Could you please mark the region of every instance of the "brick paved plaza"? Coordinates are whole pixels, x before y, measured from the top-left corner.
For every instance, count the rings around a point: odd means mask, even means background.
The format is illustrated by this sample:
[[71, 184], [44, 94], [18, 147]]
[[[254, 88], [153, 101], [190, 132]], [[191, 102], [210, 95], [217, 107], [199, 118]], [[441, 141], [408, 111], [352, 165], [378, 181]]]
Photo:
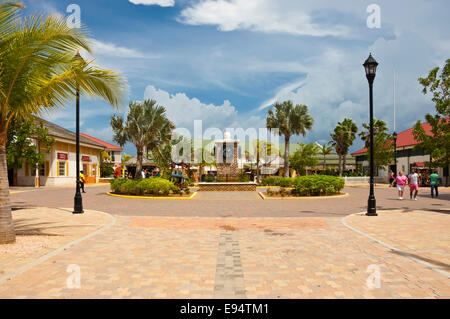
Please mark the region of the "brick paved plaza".
[[[60, 208], [73, 206], [73, 188], [16, 189], [12, 195], [15, 222], [22, 221], [23, 234], [18, 236], [18, 244], [31, 239], [42, 244], [26, 257], [11, 246], [0, 251], [0, 297], [5, 298], [361, 298], [450, 298], [450, 247], [450, 191], [443, 189], [440, 199], [429, 199], [428, 189], [421, 189], [418, 201], [397, 201], [394, 189], [379, 188], [375, 191], [380, 212], [378, 218], [354, 214], [365, 210], [368, 189], [347, 187], [348, 197], [330, 199], [264, 200], [255, 192], [229, 193], [200, 193], [193, 200], [149, 200], [116, 198], [105, 195], [108, 186], [88, 187], [84, 197], [85, 215], [75, 216]], [[67, 283], [69, 265], [76, 265], [80, 271], [80, 288], [70, 290]], [[380, 273], [380, 286], [370, 286], [373, 268]], [[47, 254], [77, 238], [78, 242], [54, 254]], [[44, 242], [50, 234], [58, 239], [50, 245]], [[40, 262], [30, 263], [40, 257]], [[107, 212], [109, 216], [95, 211]], [[29, 232], [39, 228], [39, 232]], [[37, 209], [32, 207], [50, 207]]]

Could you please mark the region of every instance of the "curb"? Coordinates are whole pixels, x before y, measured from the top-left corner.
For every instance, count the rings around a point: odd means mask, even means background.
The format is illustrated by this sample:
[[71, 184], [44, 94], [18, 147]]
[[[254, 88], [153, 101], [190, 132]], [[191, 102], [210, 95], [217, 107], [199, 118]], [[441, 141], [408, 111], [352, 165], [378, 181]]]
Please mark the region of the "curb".
[[360, 235], [377, 243], [391, 250], [396, 252], [400, 255], [416, 262], [448, 278], [450, 278], [450, 273], [447, 272], [438, 268], [432, 264], [415, 257], [408, 253], [396, 248], [395, 247], [384, 242], [355, 228], [351, 226], [346, 223], [346, 219], [350, 217], [355, 215], [364, 214], [364, 212], [360, 213], [356, 213], [346, 216], [340, 220], [344, 226]]
[[[40, 257], [32, 262], [27, 264], [20, 267], [16, 270], [10, 273], [0, 277], [0, 285], [6, 281], [10, 280], [15, 277], [53, 257], [75, 245], [98, 234], [114, 225], [116, 222], [116, 217], [108, 213], [100, 211], [92, 210], [87, 210], [87, 211], [99, 213], [109, 216], [111, 220], [109, 223], [90, 233], [72, 241], [57, 249]], [[57, 208], [63, 210], [70, 210], [65, 208]]]
[[109, 196], [122, 198], [133, 199], [166, 199], [185, 200], [190, 200], [194, 198], [197, 194], [197, 192], [194, 192], [191, 196], [187, 197], [154, 197], [140, 196], [126, 195], [122, 195], [114, 194], [110, 192], [105, 193]]
[[340, 195], [332, 196], [306, 196], [300, 197], [302, 196], [297, 197], [293, 196], [283, 197], [269, 197], [264, 195], [263, 192], [258, 192], [259, 196], [264, 200], [312, 200], [325, 199], [342, 198], [350, 196], [350, 194], [348, 193], [344, 193]]

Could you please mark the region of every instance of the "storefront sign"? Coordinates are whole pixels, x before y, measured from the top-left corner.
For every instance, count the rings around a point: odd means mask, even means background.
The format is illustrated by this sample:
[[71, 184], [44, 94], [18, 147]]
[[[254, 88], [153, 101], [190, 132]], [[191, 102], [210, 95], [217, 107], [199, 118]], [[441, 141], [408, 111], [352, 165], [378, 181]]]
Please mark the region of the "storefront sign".
[[82, 161], [85, 162], [91, 162], [90, 156], [82, 156]]
[[57, 153], [57, 158], [60, 160], [66, 160], [64, 161], [68, 160], [68, 154], [64, 153]]

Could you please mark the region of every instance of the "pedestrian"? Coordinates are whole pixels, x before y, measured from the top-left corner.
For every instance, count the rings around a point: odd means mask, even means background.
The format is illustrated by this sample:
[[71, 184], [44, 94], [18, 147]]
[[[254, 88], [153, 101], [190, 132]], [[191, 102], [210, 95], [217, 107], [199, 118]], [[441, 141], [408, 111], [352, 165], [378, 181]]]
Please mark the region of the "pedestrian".
[[391, 185], [394, 186], [395, 181], [397, 184], [398, 193], [399, 197], [399, 200], [403, 200], [403, 195], [405, 186], [407, 183], [408, 179], [404, 174], [403, 176], [403, 171], [400, 171], [398, 175], [394, 181]]
[[84, 171], [82, 169], [80, 172], [80, 177], [79, 181], [80, 185], [81, 188], [83, 193], [86, 193], [85, 190], [84, 186], [85, 184], [86, 179], [85, 181]]
[[[392, 184], [394, 182], [395, 178], [394, 172], [392, 170], [390, 171], [389, 184]], [[389, 186], [392, 187], [392, 185]]]
[[419, 188], [419, 176], [416, 171], [414, 168], [409, 176], [409, 180], [410, 196], [411, 201], [412, 200], [414, 196], [414, 200], [417, 200], [417, 196]]
[[430, 178], [431, 196], [433, 199], [434, 197], [434, 190], [436, 194], [436, 199], [438, 196], [438, 189], [440, 177], [438, 174], [439, 173], [435, 170], [429, 177]]

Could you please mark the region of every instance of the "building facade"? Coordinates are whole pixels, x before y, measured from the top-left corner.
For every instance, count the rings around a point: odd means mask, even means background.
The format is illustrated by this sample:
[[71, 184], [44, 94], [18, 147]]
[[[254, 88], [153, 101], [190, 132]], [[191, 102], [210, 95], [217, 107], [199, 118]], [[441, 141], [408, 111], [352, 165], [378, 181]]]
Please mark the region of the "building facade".
[[103, 141], [99, 139], [83, 133], [80, 133], [80, 137], [81, 136], [90, 140], [96, 143], [100, 144], [104, 147], [104, 151], [108, 154], [110, 158], [109, 160], [105, 160], [104, 162], [112, 164], [113, 169], [117, 168], [117, 167], [121, 166], [123, 148], [120, 147], [110, 143]]
[[[413, 169], [417, 170], [421, 176], [424, 183], [426, 184], [428, 176], [431, 172], [431, 170], [428, 166], [431, 160], [432, 160], [430, 154], [426, 154], [423, 150], [415, 149], [413, 148], [419, 144], [414, 138], [413, 133], [414, 128], [411, 128], [398, 134], [397, 139], [397, 173], [402, 170], [405, 175], [409, 175]], [[356, 158], [356, 164], [363, 169], [364, 172], [369, 173], [369, 162], [366, 155], [368, 149], [364, 148], [351, 154]], [[380, 168], [376, 169], [375, 173], [377, 181], [382, 182], [388, 182], [389, 180], [390, 170], [394, 171], [395, 166], [393, 161], [388, 167]], [[445, 168], [438, 168], [437, 170], [440, 176], [445, 178], [449, 176], [449, 167]], [[431, 136], [431, 126], [427, 123], [423, 123], [422, 126], [427, 134]]]
[[[49, 186], [71, 184], [75, 184], [76, 180], [76, 134], [57, 125], [42, 119], [36, 118], [36, 121], [42, 122], [44, 126], [48, 129], [48, 135], [54, 138], [55, 142], [51, 150], [49, 151], [40, 145], [39, 141], [34, 138], [35, 145], [37, 145], [40, 152], [45, 155], [45, 159], [44, 164], [39, 167], [31, 167], [26, 161], [23, 165], [22, 168], [16, 171], [12, 172], [10, 182], [11, 186]], [[97, 183], [100, 176], [100, 156], [104, 146], [80, 135], [80, 170], [83, 170], [87, 183]]]

